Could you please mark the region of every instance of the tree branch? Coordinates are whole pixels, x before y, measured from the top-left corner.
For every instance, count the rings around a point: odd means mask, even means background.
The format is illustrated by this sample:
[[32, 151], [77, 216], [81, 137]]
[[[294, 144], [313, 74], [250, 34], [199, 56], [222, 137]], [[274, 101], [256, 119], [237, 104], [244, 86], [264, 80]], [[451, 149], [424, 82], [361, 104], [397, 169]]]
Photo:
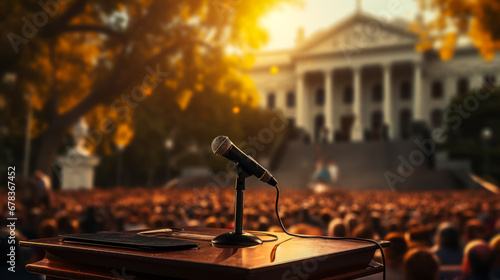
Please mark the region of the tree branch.
[[72, 19], [81, 12], [83, 11], [88, 0], [76, 0], [62, 15], [56, 18], [51, 22], [43, 29], [42, 34], [47, 37], [53, 36], [59, 33], [61, 29], [65, 28]]
[[[113, 93], [117, 96], [130, 86], [142, 80], [143, 76], [138, 76], [136, 69], [144, 69], [177, 49], [190, 44], [194, 45], [197, 44], [208, 47], [212, 47], [212, 46], [202, 41], [196, 40], [190, 40], [186, 41], [181, 41], [167, 47], [147, 60], [140, 66], [134, 66], [134, 69], [126, 69], [122, 65], [123, 57], [117, 61], [113, 71], [107, 79], [108, 80], [96, 88], [85, 98], [73, 108], [60, 117], [63, 123], [68, 126], [75, 122], [79, 116], [83, 115], [103, 100], [108, 97]], [[121, 82], [117, 82], [120, 74], [125, 72], [129, 75], [120, 79]]]
[[49, 59], [51, 66], [52, 75], [51, 80], [52, 78], [51, 85], [49, 91], [49, 97], [43, 111], [47, 118], [51, 122], [56, 118], [58, 114], [59, 100], [59, 92], [57, 88], [57, 67], [55, 55], [56, 40], [52, 39], [50, 43], [49, 48]]
[[60, 30], [59, 33], [74, 32], [93, 32], [105, 34], [114, 37], [116, 37], [122, 40], [126, 40], [126, 38], [125, 34], [114, 30], [110, 28], [105, 26], [91, 25], [87, 25], [81, 24], [83, 25], [70, 25]]
[[143, 16], [128, 26], [127, 30], [127, 34], [130, 38], [134, 38], [137, 33], [138, 32], [142, 32], [140, 27], [143, 26], [144, 22], [148, 20], [149, 19], [154, 18], [154, 14], [156, 13], [160, 13], [161, 11], [161, 6], [159, 6], [161, 2], [156, 0], [151, 3], [146, 12], [146, 16]]

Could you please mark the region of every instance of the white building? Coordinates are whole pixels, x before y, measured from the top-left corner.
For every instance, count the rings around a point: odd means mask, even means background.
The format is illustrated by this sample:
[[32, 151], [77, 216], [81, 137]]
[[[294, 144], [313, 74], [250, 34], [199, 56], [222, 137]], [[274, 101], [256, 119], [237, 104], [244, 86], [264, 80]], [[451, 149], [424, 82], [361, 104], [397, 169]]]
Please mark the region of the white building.
[[446, 109], [453, 97], [478, 87], [486, 80], [492, 82], [500, 80], [500, 59], [498, 55], [492, 62], [485, 62], [474, 47], [469, 44], [458, 47], [453, 58], [443, 62], [436, 51], [420, 52], [414, 50], [419, 37], [408, 29], [409, 23], [402, 20], [382, 21], [373, 16], [361, 12], [357, 12], [340, 22], [305, 39], [299, 30], [296, 46], [292, 49], [280, 51], [262, 52], [256, 54], [256, 61], [251, 74], [261, 98], [261, 105], [270, 108], [279, 108], [297, 127], [302, 128], [314, 141], [325, 140], [329, 142], [375, 140], [385, 138], [392, 140], [405, 139], [411, 134], [412, 124], [418, 122], [425, 124], [429, 129], [444, 126], [447, 113]]

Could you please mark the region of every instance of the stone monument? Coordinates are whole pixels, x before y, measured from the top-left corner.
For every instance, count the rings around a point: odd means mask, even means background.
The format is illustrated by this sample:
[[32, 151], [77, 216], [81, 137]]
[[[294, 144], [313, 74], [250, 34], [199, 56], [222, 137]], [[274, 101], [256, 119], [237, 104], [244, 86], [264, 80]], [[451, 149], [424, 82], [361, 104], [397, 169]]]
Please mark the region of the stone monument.
[[63, 190], [86, 189], [90, 189], [93, 187], [94, 175], [94, 167], [99, 164], [100, 159], [97, 156], [91, 155], [89, 150], [85, 146], [85, 139], [88, 134], [88, 125], [82, 117], [72, 128], [72, 135], [74, 140], [75, 146], [69, 149], [66, 154], [58, 157], [57, 160], [61, 168], [61, 175], [59, 179], [61, 180], [61, 187]]

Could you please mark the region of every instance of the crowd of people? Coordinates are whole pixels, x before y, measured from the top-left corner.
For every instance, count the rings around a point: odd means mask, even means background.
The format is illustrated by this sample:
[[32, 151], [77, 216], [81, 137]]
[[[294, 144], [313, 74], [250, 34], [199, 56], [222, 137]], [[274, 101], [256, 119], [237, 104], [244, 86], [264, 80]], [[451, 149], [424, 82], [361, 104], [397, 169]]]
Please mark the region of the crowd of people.
[[[279, 211], [287, 230], [293, 233], [342, 237], [353, 237], [390, 240], [392, 245], [385, 249], [388, 279], [470, 279], [500, 279], [500, 201], [496, 195], [486, 191], [447, 191], [405, 192], [328, 190], [321, 192], [285, 189], [281, 193]], [[222, 188], [118, 188], [71, 191], [54, 191], [41, 201], [33, 201], [33, 196], [19, 197], [16, 212], [18, 220], [17, 239], [27, 239], [53, 237], [61, 234], [192, 226], [223, 228], [233, 228], [234, 202], [234, 191], [232, 187]], [[247, 189], [245, 196], [244, 229], [277, 232], [281, 230], [275, 215], [275, 190], [271, 188]], [[26, 251], [24, 257], [26, 262], [44, 257], [35, 251]], [[0, 203], [7, 201], [3, 193]], [[4, 221], [7, 213], [2, 211]], [[369, 279], [380, 279], [379, 275]]]

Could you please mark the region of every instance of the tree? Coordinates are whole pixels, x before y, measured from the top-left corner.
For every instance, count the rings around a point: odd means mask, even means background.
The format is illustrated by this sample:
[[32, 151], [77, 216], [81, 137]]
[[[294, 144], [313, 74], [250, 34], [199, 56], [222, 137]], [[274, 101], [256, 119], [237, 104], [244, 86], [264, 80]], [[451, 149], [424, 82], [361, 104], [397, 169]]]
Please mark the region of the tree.
[[[246, 152], [254, 156], [269, 153], [274, 144], [268, 138], [276, 139], [284, 133], [284, 118], [266, 109], [257, 109], [243, 100], [233, 98], [229, 95], [223, 95], [211, 88], [205, 89], [203, 93], [194, 93], [186, 107], [179, 106], [176, 100], [180, 95], [171, 94], [169, 87], [165, 85], [156, 89], [155, 93], [145, 100], [135, 109], [132, 124], [135, 135], [130, 143], [123, 152], [123, 184], [128, 185], [144, 185], [146, 182], [151, 185], [158, 185], [165, 184], [166, 177], [165, 172], [169, 170], [171, 179], [182, 170], [189, 167], [209, 167], [216, 173], [227, 170], [228, 161], [221, 157], [215, 156], [211, 150], [210, 144], [217, 135], [228, 135], [234, 143]], [[118, 163], [117, 151], [113, 145], [104, 144], [99, 146], [96, 152], [101, 158], [101, 163], [96, 172], [96, 185], [101, 186], [114, 185], [116, 180], [114, 176]], [[167, 152], [165, 142], [167, 138], [173, 140], [173, 149]], [[274, 126], [279, 128], [272, 130], [272, 135], [267, 134], [263, 137], [259, 137], [264, 129], [270, 131]], [[249, 137], [256, 138], [256, 145], [249, 141]], [[273, 118], [278, 120], [272, 123]], [[167, 169], [167, 159], [169, 165]]]
[[412, 25], [412, 30], [416, 32], [420, 37], [420, 41], [416, 48], [421, 51], [430, 49], [437, 45], [439, 49], [440, 56], [444, 60], [450, 59], [453, 55], [455, 47], [460, 38], [468, 36], [485, 60], [491, 61], [494, 57], [495, 51], [500, 50], [500, 21], [497, 20], [500, 13], [500, 2], [496, 0], [478, 0], [474, 1], [464, 0], [419, 0], [421, 10], [425, 13], [435, 13], [434, 18], [429, 21], [419, 20]]
[[[88, 141], [94, 146], [104, 141], [102, 135], [115, 133], [116, 127], [131, 122], [131, 111], [161, 84], [167, 84], [181, 107], [196, 93], [202, 93], [205, 87], [215, 87], [219, 93], [233, 94], [236, 90], [239, 99], [255, 100], [255, 92], [249, 83], [244, 68], [247, 58], [234, 55], [228, 56], [226, 50], [231, 48], [243, 51], [261, 46], [267, 38], [266, 32], [258, 22], [259, 17], [277, 5], [291, 0], [259, 0], [253, 1], [231, 0], [168, 0], [114, 0], [110, 1], [82, 0], [66, 1], [62, 0], [26, 1], [3, 1], [0, 5], [2, 40], [0, 44], [0, 56], [3, 62], [0, 68], [0, 77], [15, 75], [15, 83], [1, 92], [13, 92], [7, 96], [7, 106], [22, 103], [22, 95], [27, 92], [31, 95], [31, 106], [36, 109], [36, 128], [41, 136], [41, 142], [35, 168], [48, 173], [62, 139], [68, 128], [82, 116], [87, 115], [98, 131]], [[9, 117], [13, 123], [23, 118], [23, 113], [13, 111]]]
[[[443, 145], [452, 158], [465, 158], [471, 161], [474, 173], [485, 176], [498, 182], [500, 179], [500, 166], [497, 161], [500, 157], [499, 141], [500, 143], [500, 89], [494, 87], [490, 84], [486, 84], [482, 87], [463, 95], [458, 96], [453, 99], [448, 109], [444, 114], [444, 118], [447, 129], [445, 135], [446, 141]], [[484, 139], [483, 132], [485, 128], [491, 129], [492, 133], [492, 139]], [[485, 158], [488, 154], [492, 167], [490, 171], [485, 170]]]

